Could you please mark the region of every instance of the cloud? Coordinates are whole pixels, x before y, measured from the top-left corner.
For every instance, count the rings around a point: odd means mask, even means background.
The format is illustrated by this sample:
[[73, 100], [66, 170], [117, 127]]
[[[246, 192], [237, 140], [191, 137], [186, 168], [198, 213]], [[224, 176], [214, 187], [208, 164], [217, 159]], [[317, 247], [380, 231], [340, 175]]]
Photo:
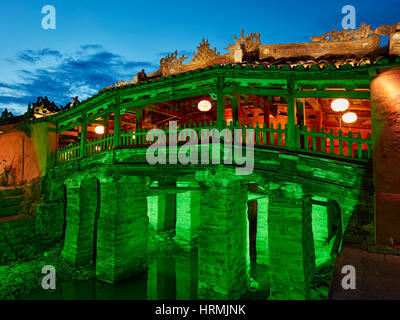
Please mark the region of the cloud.
[[104, 47], [102, 45], [96, 44], [87, 44], [89, 45], [85, 45], [81, 46], [81, 49], [84, 50], [100, 50]]
[[46, 48], [47, 49], [37, 50], [26, 50], [18, 54], [17, 59], [20, 61], [22, 61], [30, 63], [34, 63], [39, 61], [50, 57], [57, 58], [61, 58], [62, 56], [60, 52], [55, 50], [53, 50]]
[[103, 88], [121, 80], [131, 79], [140, 71], [144, 69], [149, 73], [159, 67], [148, 61], [131, 61], [115, 53], [107, 51], [100, 45], [94, 44], [82, 46], [73, 54], [66, 54], [48, 48], [39, 50], [26, 50], [17, 54], [15, 58], [16, 66], [16, 74], [19, 80], [12, 83], [0, 82], [0, 112], [6, 107], [15, 114], [21, 114], [25, 112], [29, 102], [35, 102], [38, 96], [46, 96], [58, 106], [63, 106], [71, 101], [70, 97], [77, 96], [83, 100], [93, 95]]

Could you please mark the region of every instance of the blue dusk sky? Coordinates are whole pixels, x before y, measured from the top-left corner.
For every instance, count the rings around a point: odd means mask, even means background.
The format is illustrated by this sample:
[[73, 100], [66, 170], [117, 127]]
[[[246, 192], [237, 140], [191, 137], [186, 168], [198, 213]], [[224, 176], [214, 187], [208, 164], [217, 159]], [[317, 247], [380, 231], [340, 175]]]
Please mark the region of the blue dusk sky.
[[[317, 36], [334, 29], [341, 30], [342, 10], [343, 5], [353, 5], [356, 9], [356, 23], [358, 28], [363, 21], [375, 28], [380, 25], [400, 23], [400, 11], [399, 0], [302, 1], [296, 0], [271, 1], [265, 0], [197, 1], [119, 0], [46, 0], [0, 1], [0, 26], [2, 43], [0, 53], [0, 111], [6, 107], [16, 115], [25, 112], [28, 102], [34, 102], [38, 96], [46, 96], [60, 106], [70, 102], [70, 97], [77, 96], [82, 100], [94, 94], [99, 90], [118, 81], [131, 79], [143, 68], [147, 74], [158, 69], [160, 58], [176, 50], [190, 58], [203, 37], [208, 38], [212, 48], [217, 47], [217, 51], [225, 54], [228, 43], [233, 43], [233, 34], [239, 35], [242, 28], [247, 32], [260, 32], [262, 44], [308, 42], [310, 36]], [[42, 8], [47, 4], [56, 8], [56, 30], [46, 30], [42, 29]]]

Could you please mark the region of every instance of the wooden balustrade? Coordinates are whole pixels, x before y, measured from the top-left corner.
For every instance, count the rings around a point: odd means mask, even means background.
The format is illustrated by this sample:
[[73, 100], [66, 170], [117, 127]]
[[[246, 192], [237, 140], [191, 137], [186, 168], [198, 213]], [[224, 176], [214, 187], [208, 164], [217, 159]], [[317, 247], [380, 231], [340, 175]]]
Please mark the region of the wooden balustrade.
[[[355, 134], [350, 131], [345, 135], [340, 129], [337, 135], [333, 133], [332, 129], [326, 134], [323, 127], [320, 132], [316, 132], [315, 126], [311, 131], [307, 127], [301, 128], [296, 126], [294, 131], [296, 143], [295, 151], [365, 162], [372, 158], [372, 142], [370, 133], [366, 138], [362, 138], [360, 133]], [[226, 137], [220, 138], [229, 143], [234, 142], [243, 144], [244, 142], [248, 143], [251, 135], [246, 134], [246, 130], [253, 130], [253, 142], [255, 148], [260, 147], [287, 148], [286, 142], [288, 135], [288, 130], [287, 125], [283, 129], [280, 123], [275, 129], [272, 123], [268, 129], [264, 123], [261, 127], [257, 122], [255, 125], [236, 122], [235, 124], [231, 122], [224, 126]], [[139, 129], [136, 131], [132, 129], [120, 132], [119, 147], [123, 148], [134, 147], [145, 147], [154, 143], [158, 143], [168, 145], [170, 137], [170, 128], [166, 125], [163, 127], [158, 127], [165, 133], [160, 141], [155, 137], [152, 142], [147, 135], [152, 128]], [[115, 139], [113, 135], [109, 134], [94, 139], [86, 140], [85, 147], [85, 156], [88, 156], [110, 150], [114, 148]], [[179, 125], [176, 130], [176, 142], [179, 134], [186, 129], [191, 129], [197, 133], [198, 143], [206, 143], [201, 134], [202, 130], [206, 129], [210, 130], [208, 140], [214, 139], [216, 142], [216, 132], [211, 129], [217, 129], [217, 122], [208, 122]], [[60, 149], [57, 153], [57, 164], [68, 162], [82, 158], [79, 141], [69, 146]], [[233, 140], [235, 134], [240, 134], [236, 141]], [[185, 141], [180, 141], [179, 144], [185, 143]]]

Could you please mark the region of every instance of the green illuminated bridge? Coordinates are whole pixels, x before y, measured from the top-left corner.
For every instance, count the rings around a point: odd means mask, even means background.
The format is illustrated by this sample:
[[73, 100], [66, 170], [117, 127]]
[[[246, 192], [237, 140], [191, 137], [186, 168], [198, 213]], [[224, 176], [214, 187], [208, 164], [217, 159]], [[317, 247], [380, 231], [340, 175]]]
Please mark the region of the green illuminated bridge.
[[[85, 264], [95, 260], [98, 279], [113, 283], [145, 269], [148, 261], [147, 250], [149, 225], [157, 231], [175, 230], [175, 242], [185, 250], [198, 250], [198, 296], [205, 298], [237, 298], [247, 290], [250, 282], [250, 259], [268, 266], [271, 299], [309, 299], [311, 281], [318, 268], [337, 256], [343, 241], [374, 241], [375, 234], [364, 231], [366, 225], [374, 225], [373, 194], [373, 162], [374, 116], [371, 112], [370, 84], [380, 70], [390, 69], [400, 63], [384, 58], [374, 64], [309, 66], [220, 64], [205, 68], [106, 89], [86, 101], [46, 118], [56, 145], [52, 158], [52, 164], [42, 184], [42, 202], [38, 209], [38, 217], [54, 215], [50, 228], [56, 229], [60, 236], [65, 232], [63, 256], [74, 265]], [[178, 123], [178, 133], [184, 129], [254, 129], [254, 171], [248, 175], [236, 175], [236, 162], [212, 164], [148, 164], [146, 152], [151, 143], [145, 136], [153, 128], [163, 129], [168, 135], [170, 120]], [[350, 123], [342, 122], [342, 113], [331, 110], [331, 102], [338, 98], [346, 98], [350, 104], [349, 110], [357, 114], [357, 121]], [[216, 139], [207, 141], [206, 148], [220, 147], [218, 154], [210, 152], [210, 160], [225, 154], [223, 140]], [[203, 112], [197, 108], [202, 99], [211, 102], [211, 109]], [[180, 151], [165, 146], [168, 158]], [[191, 152], [199, 152], [202, 145], [195, 145]], [[66, 230], [61, 226], [66, 214]], [[243, 153], [250, 151], [243, 146]], [[41, 118], [32, 124], [43, 122]]]

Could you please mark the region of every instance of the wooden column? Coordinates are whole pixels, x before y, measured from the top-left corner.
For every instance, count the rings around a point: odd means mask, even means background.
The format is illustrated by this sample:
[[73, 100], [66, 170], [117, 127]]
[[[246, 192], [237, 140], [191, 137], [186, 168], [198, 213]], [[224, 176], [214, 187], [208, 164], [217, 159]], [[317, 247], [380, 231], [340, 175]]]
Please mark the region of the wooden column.
[[217, 128], [218, 130], [222, 130], [225, 126], [225, 112], [223, 100], [224, 98], [223, 90], [224, 84], [224, 80], [222, 75], [218, 75], [217, 84]]
[[288, 124], [287, 125], [287, 134], [285, 142], [286, 147], [291, 150], [294, 150], [296, 145], [295, 128], [295, 103], [294, 90], [295, 92], [294, 85], [294, 76], [290, 74], [287, 84], [288, 88], [287, 109]]
[[263, 110], [264, 108], [264, 121], [266, 128], [270, 128], [270, 105], [271, 97], [268, 97], [266, 101], [265, 99]]
[[[316, 130], [319, 134], [320, 133], [323, 126], [323, 113], [322, 106], [323, 105], [319, 104], [319, 109], [317, 113], [316, 120]], [[321, 139], [319, 136], [316, 141], [317, 141], [317, 151], [321, 151], [325, 152], [325, 150], [322, 150], [322, 146]], [[318, 98], [317, 99], [318, 101]]]
[[302, 128], [305, 124], [305, 99], [296, 99], [296, 112], [297, 124], [302, 126]]
[[120, 145], [120, 138], [121, 128], [120, 109], [120, 97], [118, 96], [115, 97], [114, 118], [114, 148], [119, 147]]
[[109, 133], [109, 128], [110, 114], [107, 114], [104, 119], [105, 125], [105, 135], [108, 135]]
[[87, 131], [87, 125], [85, 117], [84, 116], [81, 124], [80, 141], [80, 154], [82, 158], [85, 157], [86, 153], [86, 149]]
[[137, 133], [138, 128], [142, 127], [141, 126], [141, 118], [142, 120], [141, 113], [139, 112], [137, 112], [135, 113], [136, 117], [136, 129], [135, 129]]
[[239, 113], [240, 99], [240, 95], [238, 94], [239, 95], [234, 95], [232, 101], [232, 121], [234, 125], [239, 121]]
[[[305, 98], [303, 99], [296, 99], [296, 113], [295, 111], [297, 123], [302, 129], [306, 125], [305, 116]], [[303, 136], [301, 136], [299, 137], [300, 141], [300, 148], [304, 149], [303, 148], [305, 147], [305, 143], [308, 143], [308, 141], [305, 142], [305, 137]]]

